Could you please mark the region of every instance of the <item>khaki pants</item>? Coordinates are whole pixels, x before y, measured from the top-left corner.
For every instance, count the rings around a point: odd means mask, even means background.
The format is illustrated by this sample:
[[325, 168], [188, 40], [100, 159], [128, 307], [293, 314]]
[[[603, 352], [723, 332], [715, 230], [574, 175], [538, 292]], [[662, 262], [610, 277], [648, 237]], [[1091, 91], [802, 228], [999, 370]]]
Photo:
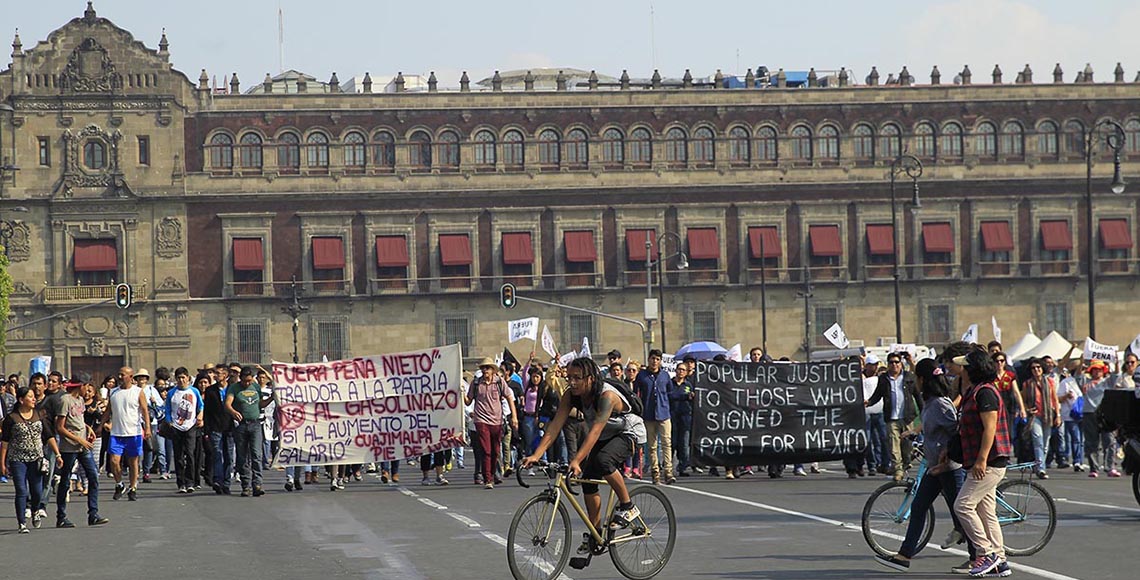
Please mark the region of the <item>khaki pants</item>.
[[890, 454], [893, 471], [896, 475], [900, 475], [904, 473], [905, 467], [910, 454], [910, 443], [902, 439], [902, 432], [906, 430], [907, 426], [902, 420], [893, 421], [887, 421], [888, 438], [890, 445]]
[[984, 477], [977, 481], [967, 469], [967, 476], [954, 504], [954, 511], [958, 518], [969, 541], [973, 543], [979, 556], [996, 553], [1000, 558], [1005, 559], [1004, 541], [1000, 525], [997, 518], [995, 492], [998, 485], [1004, 480], [1006, 469], [987, 467]]
[[658, 434], [660, 436], [663, 447], [662, 458], [665, 464], [666, 471], [664, 475], [664, 479], [671, 479], [673, 475], [672, 462], [671, 421], [667, 419], [663, 421], [644, 421], [646, 429], [652, 474], [655, 480], [662, 476], [657, 453], [658, 449]]

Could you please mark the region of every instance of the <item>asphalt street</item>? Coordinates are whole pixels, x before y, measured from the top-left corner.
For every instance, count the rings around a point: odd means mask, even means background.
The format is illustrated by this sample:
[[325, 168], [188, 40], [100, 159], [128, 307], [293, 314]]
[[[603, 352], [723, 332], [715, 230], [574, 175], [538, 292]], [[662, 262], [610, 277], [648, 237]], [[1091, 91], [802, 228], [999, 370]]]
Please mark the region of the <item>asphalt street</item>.
[[[54, 530], [54, 507], [43, 529], [17, 536], [11, 483], [0, 486], [0, 566], [4, 578], [286, 578], [309, 579], [343, 578], [388, 579], [510, 578], [504, 549], [509, 522], [517, 506], [539, 488], [524, 491], [513, 480], [490, 491], [472, 485], [470, 469], [452, 471], [450, 486], [421, 486], [418, 470], [404, 466], [401, 485], [383, 484], [372, 474], [334, 494], [326, 484], [291, 493], [283, 491], [283, 473], [269, 470], [266, 496], [260, 498], [218, 497], [211, 492], [177, 496], [173, 480], [142, 485], [138, 502], [111, 501], [109, 480], [102, 479], [101, 510], [112, 522], [101, 529], [83, 526], [84, 498], [76, 497], [70, 511], [78, 529]], [[888, 479], [882, 476], [849, 480], [837, 464], [824, 464], [824, 473], [776, 480], [754, 476], [734, 481], [706, 476], [683, 477], [677, 485], [665, 488], [678, 514], [678, 542], [671, 561], [658, 578], [803, 579], [893, 578], [900, 575], [877, 565], [859, 530], [859, 515], [870, 492]], [[1140, 506], [1133, 500], [1129, 479], [1090, 479], [1084, 474], [1057, 472], [1043, 483], [1058, 501], [1059, 526], [1049, 546], [1032, 557], [1013, 559], [1014, 577], [1059, 580], [1077, 578], [1136, 579], [1133, 557], [1140, 528]], [[917, 557], [908, 576], [923, 578], [950, 577], [949, 568], [965, 559], [964, 552], [930, 546]], [[619, 577], [608, 557], [599, 557], [585, 571], [567, 569], [564, 577], [578, 580]], [[945, 504], [938, 502], [938, 523], [931, 544], [937, 544], [948, 530]]]

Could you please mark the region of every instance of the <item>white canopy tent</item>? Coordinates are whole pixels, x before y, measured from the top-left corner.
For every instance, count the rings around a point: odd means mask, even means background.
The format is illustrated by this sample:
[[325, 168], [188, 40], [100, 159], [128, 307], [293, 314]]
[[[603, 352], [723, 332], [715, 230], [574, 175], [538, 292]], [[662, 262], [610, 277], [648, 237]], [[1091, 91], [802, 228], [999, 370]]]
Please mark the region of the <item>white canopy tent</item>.
[[1016, 360], [1021, 360], [1023, 354], [1037, 347], [1043, 341], [1034, 334], [1030, 332], [1025, 334], [1024, 336], [1012, 345], [1004, 349], [1007, 356], [1011, 361]]
[[1082, 348], [1073, 346], [1068, 340], [1055, 331], [1052, 331], [1034, 348], [1016, 357], [1011, 356], [1011, 360], [1023, 360], [1031, 358], [1039, 358], [1048, 355], [1058, 362], [1072, 349], [1071, 358], [1076, 358], [1081, 356], [1083, 352]]

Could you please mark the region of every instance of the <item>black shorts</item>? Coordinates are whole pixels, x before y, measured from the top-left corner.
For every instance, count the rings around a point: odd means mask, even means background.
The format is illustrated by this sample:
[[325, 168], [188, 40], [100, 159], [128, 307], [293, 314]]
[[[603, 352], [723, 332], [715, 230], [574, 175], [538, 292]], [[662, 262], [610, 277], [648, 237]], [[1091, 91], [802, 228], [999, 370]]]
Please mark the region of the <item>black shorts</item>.
[[[607, 440], [600, 440], [595, 444], [582, 468], [584, 479], [602, 479], [607, 475], [619, 470], [623, 467], [626, 460], [631, 456], [634, 445], [632, 439], [624, 435], [620, 435]], [[582, 483], [582, 491], [587, 494], [598, 494], [598, 484]]]

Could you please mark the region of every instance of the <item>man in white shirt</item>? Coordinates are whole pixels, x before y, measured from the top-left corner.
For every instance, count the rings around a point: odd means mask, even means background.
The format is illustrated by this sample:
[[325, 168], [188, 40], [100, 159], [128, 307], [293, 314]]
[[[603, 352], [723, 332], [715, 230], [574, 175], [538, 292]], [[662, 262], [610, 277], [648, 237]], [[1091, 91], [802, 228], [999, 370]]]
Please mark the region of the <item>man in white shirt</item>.
[[[150, 418], [147, 398], [144, 390], [133, 382], [133, 368], [123, 366], [118, 373], [118, 388], [113, 391], [102, 422], [111, 421], [112, 425], [109, 450], [112, 472], [116, 485], [112, 500], [120, 500], [125, 490], [130, 501], [136, 501], [140, 459], [143, 449], [143, 440], [150, 436]], [[127, 458], [129, 470], [129, 489], [123, 485], [121, 461], [123, 457]]]
[[1057, 394], [1060, 405], [1060, 414], [1063, 421], [1063, 427], [1064, 435], [1061, 447], [1069, 453], [1061, 452], [1061, 459], [1069, 459], [1075, 473], [1084, 471], [1083, 463], [1084, 457], [1084, 442], [1081, 427], [1081, 419], [1073, 416], [1073, 407], [1083, 395], [1078, 377], [1083, 373], [1083, 366], [1080, 360], [1074, 360], [1069, 363], [1070, 376], [1061, 380], [1057, 388]]
[[[867, 470], [873, 472], [886, 473], [889, 455], [887, 451], [887, 429], [883, 414], [883, 401], [880, 400], [873, 405], [866, 407], [866, 427], [868, 439], [867, 456]], [[878, 385], [880, 360], [875, 354], [868, 354], [863, 369], [863, 387], [865, 400], [869, 400], [873, 395]]]

